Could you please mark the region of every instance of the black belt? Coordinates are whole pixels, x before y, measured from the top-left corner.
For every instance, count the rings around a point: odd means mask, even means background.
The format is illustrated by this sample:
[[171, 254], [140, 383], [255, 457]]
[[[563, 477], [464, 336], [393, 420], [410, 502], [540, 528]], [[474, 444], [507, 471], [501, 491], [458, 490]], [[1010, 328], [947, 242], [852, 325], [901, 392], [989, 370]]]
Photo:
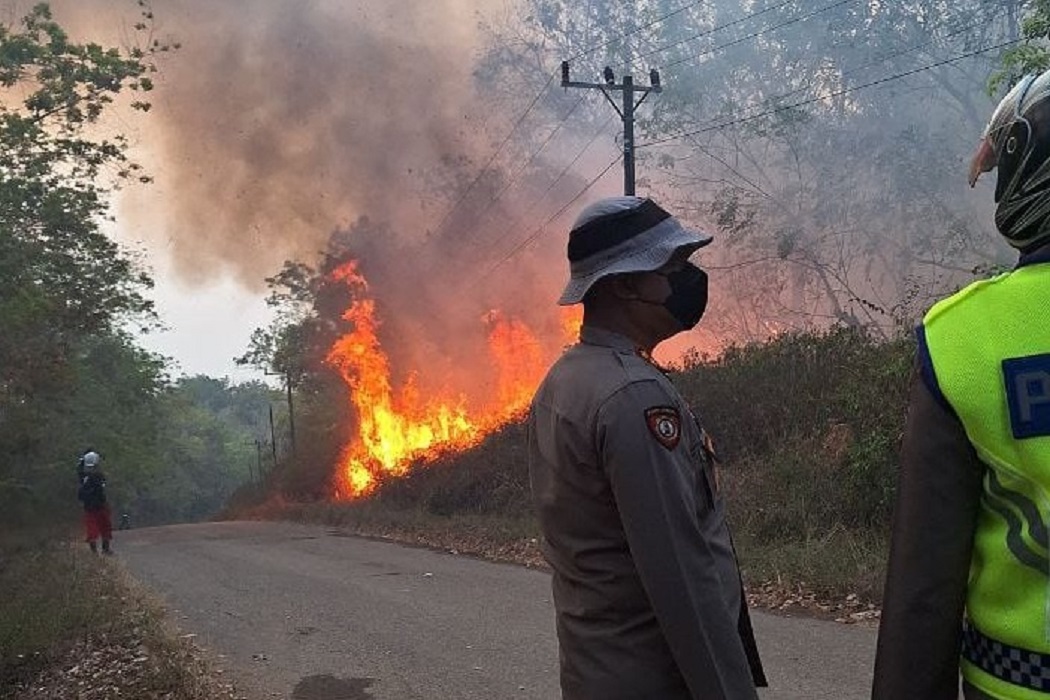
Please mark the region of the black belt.
[[963, 634], [962, 657], [987, 673], [1003, 681], [1022, 687], [1050, 693], [1050, 654], [1033, 651], [1011, 645], [994, 639], [985, 635], [968, 622], [964, 626]]

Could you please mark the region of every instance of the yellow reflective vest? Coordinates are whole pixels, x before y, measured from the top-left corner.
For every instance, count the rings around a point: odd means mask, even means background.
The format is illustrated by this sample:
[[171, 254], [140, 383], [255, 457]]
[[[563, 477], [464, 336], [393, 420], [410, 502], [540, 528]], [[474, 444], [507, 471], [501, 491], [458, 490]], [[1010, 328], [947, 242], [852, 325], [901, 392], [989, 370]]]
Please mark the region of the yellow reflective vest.
[[1050, 261], [1040, 260], [989, 280], [977, 282], [935, 305], [926, 316], [919, 336], [927, 384], [936, 387], [949, 408], [958, 417], [980, 460], [986, 467], [974, 545], [967, 599], [967, 622], [963, 634], [962, 673], [966, 681], [993, 697], [1014, 700], [1048, 700], [1050, 696], [1050, 569], [1048, 539], [1050, 520]]

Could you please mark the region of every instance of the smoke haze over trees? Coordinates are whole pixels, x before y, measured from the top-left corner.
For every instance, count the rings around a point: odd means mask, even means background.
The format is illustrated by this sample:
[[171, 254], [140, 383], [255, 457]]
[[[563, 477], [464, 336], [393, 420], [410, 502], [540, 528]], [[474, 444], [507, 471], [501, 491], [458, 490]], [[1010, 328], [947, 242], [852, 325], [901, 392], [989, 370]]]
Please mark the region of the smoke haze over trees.
[[703, 255], [713, 269], [713, 309], [725, 312], [718, 329], [729, 339], [759, 339], [784, 328], [809, 328], [837, 322], [889, 331], [895, 324], [909, 325], [933, 298], [972, 276], [974, 269], [1009, 262], [1009, 252], [997, 241], [991, 222], [989, 193], [965, 189], [966, 164], [994, 104], [985, 87], [1005, 44], [1018, 38], [1022, 3], [993, 1], [873, 3], [838, 2], [585, 3], [527, 2], [518, 26], [504, 27], [502, 36], [525, 36], [514, 51], [494, 51], [487, 65], [494, 82], [503, 81], [523, 62], [547, 62], [580, 54], [572, 66], [575, 79], [597, 80], [603, 65], [644, 78], [651, 66], [661, 70], [664, 89], [639, 124], [639, 169], [651, 191], [722, 235]]
[[652, 67], [661, 70], [665, 91], [639, 110], [639, 190], [667, 202], [692, 222], [721, 234], [704, 256], [713, 271], [713, 311], [724, 310], [691, 339], [705, 348], [838, 322], [871, 327], [885, 333], [911, 322], [933, 298], [980, 270], [1009, 262], [1009, 253], [995, 238], [987, 192], [966, 190], [964, 167], [994, 101], [985, 88], [999, 58], [1021, 34], [1021, 0], [887, 3], [842, 1], [586, 2], [524, 0], [507, 10], [495, 2], [401, 3], [378, 10], [366, 3], [318, 2], [293, 7], [277, 1], [203, 8], [196, 0], [181, 0], [167, 9], [165, 27], [187, 50], [163, 67], [152, 141], [163, 224], [158, 230], [188, 278], [232, 273], [247, 285], [259, 285], [288, 259], [314, 264], [335, 245], [358, 259], [390, 316], [418, 329], [412, 339], [442, 344], [491, 308], [506, 308], [539, 324], [565, 273], [563, 250], [566, 224], [587, 199], [620, 191], [618, 164], [581, 195], [580, 191], [618, 155], [619, 121], [599, 94], [561, 91], [556, 74], [559, 61], [572, 57], [573, 77], [596, 81], [604, 65], [643, 81]]

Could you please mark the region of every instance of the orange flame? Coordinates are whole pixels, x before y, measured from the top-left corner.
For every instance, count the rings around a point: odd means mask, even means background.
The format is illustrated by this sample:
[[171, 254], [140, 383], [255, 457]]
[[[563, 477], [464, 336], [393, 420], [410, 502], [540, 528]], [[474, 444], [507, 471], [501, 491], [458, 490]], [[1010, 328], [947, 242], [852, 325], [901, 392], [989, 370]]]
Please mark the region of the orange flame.
[[561, 307], [560, 316], [560, 323], [563, 342], [567, 345], [575, 343], [578, 339], [583, 322], [583, 308], [579, 305], [572, 305], [574, 306]]
[[[344, 450], [336, 476], [336, 496], [351, 499], [372, 492], [383, 475], [402, 476], [415, 460], [432, 458], [444, 451], [465, 449], [479, 443], [485, 435], [523, 413], [553, 357], [527, 325], [493, 310], [481, 319], [487, 324], [489, 352], [496, 375], [494, 395], [471, 403], [464, 393], [447, 392], [424, 400], [414, 373], [398, 391], [391, 384], [390, 362], [379, 341], [374, 299], [367, 298], [368, 286], [353, 260], [333, 271], [332, 278], [350, 286], [355, 298], [343, 315], [354, 329], [335, 341], [326, 360], [339, 370], [348, 385], [358, 419], [357, 433]], [[579, 323], [569, 318], [562, 323], [562, 334], [575, 333]]]

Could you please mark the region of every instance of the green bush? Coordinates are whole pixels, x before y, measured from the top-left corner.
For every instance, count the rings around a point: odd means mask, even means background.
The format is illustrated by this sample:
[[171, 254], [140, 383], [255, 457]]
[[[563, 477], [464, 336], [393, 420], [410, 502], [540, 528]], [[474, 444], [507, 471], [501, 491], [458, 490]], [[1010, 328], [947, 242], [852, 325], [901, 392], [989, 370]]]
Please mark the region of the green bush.
[[731, 349], [715, 362], [694, 366], [674, 379], [714, 439], [723, 464], [723, 474], [738, 527], [754, 528], [754, 534], [790, 540], [826, 533], [840, 527], [887, 527], [892, 507], [898, 449], [906, 413], [908, 382], [914, 349], [912, 340], [879, 341], [856, 329], [837, 328], [822, 334], [790, 334], [766, 344]]

